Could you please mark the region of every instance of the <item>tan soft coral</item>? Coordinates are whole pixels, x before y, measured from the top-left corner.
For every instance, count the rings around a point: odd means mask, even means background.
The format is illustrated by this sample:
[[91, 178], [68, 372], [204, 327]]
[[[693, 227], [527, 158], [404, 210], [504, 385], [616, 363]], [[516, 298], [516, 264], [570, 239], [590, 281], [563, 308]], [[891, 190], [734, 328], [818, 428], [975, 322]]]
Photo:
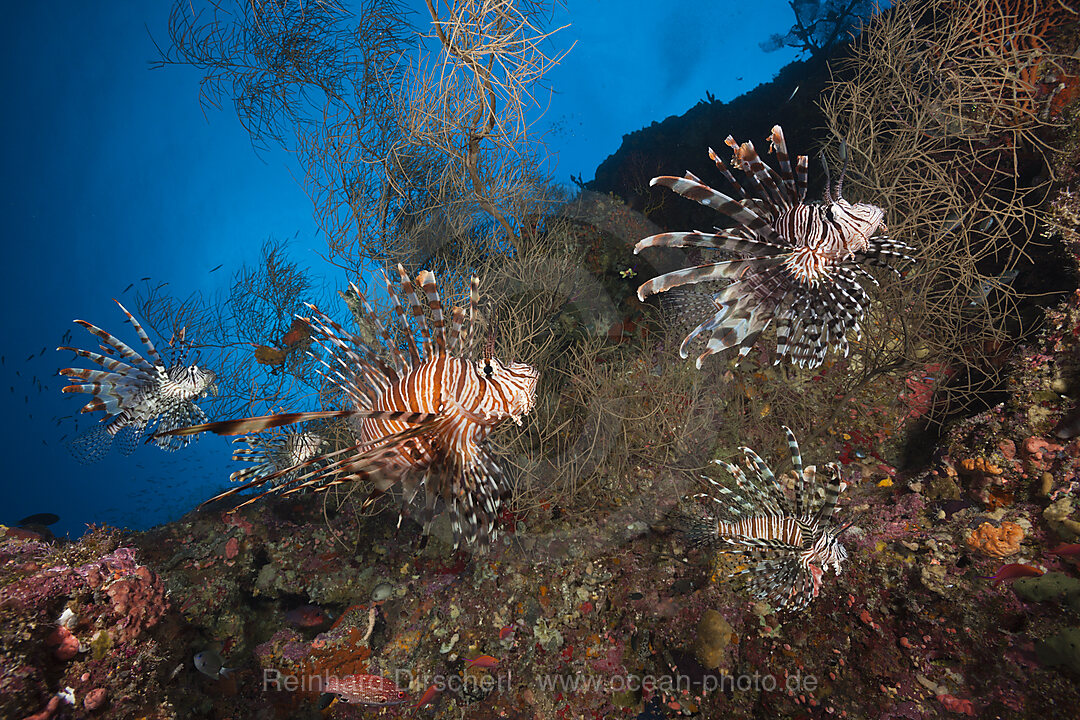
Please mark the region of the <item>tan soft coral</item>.
[[983, 523], [969, 535], [966, 541], [969, 547], [995, 557], [1002, 558], [1010, 556], [1019, 552], [1020, 544], [1024, 537], [1024, 533], [1021, 527], [1016, 523], [1005, 521], [998, 528], [988, 522]]

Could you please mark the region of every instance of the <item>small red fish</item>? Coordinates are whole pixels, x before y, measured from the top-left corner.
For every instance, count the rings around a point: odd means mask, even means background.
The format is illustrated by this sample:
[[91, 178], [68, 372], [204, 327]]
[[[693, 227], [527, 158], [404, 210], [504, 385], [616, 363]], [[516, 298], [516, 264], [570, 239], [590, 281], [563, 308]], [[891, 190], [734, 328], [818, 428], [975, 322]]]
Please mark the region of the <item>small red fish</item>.
[[311, 327], [304, 321], [298, 318], [294, 318], [289, 330], [281, 339], [280, 343], [283, 347], [288, 348], [298, 345], [311, 336]]
[[485, 669], [490, 669], [496, 666], [499, 662], [499, 660], [489, 655], [482, 655], [471, 659], [466, 659], [466, 663], [471, 667], [477, 667]]
[[1042, 575], [1043, 571], [1026, 564], [1016, 563], [1012, 563], [1001, 566], [993, 576], [983, 576], [984, 579], [988, 579], [998, 583], [1005, 581], [1010, 581], [1026, 577], [1036, 577]]
[[286, 621], [297, 627], [306, 628], [312, 628], [321, 626], [329, 622], [333, 618], [330, 614], [313, 605], [305, 605], [289, 611], [285, 614]]
[[439, 690], [436, 684], [431, 684], [422, 695], [416, 705], [412, 706], [414, 710], [431, 702], [438, 693]]
[[407, 699], [407, 694], [396, 685], [391, 679], [377, 675], [358, 674], [360, 675], [347, 675], [340, 678], [333, 676], [328, 677], [324, 692], [336, 695], [342, 702], [372, 706], [385, 706], [401, 704]]
[[499, 640], [501, 641], [514, 634], [516, 628], [512, 625], [508, 625], [501, 628], [499, 634]]
[[1050, 551], [1051, 553], [1062, 556], [1071, 556], [1080, 554], [1080, 544], [1076, 543], [1069, 544], [1063, 544], [1058, 546]]

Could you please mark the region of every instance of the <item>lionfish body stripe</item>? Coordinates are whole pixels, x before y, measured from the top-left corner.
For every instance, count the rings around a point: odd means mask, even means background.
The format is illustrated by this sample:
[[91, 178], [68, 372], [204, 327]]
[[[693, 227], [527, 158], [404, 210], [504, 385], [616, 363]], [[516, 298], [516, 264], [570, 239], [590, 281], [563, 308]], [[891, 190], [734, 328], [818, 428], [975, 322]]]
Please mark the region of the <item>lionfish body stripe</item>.
[[731, 252], [741, 257], [668, 273], [643, 283], [637, 290], [640, 299], [685, 285], [724, 279], [731, 282], [713, 296], [714, 314], [690, 332], [679, 351], [686, 358], [692, 340], [700, 336], [706, 338], [705, 350], [695, 361], [699, 369], [706, 356], [738, 347], [740, 356], [747, 354], [770, 324], [777, 329], [776, 363], [785, 358], [803, 367], [819, 367], [830, 348], [848, 354], [848, 334], [860, 332], [860, 322], [870, 301], [858, 280], [864, 277], [877, 284], [862, 265], [882, 266], [899, 273], [892, 265], [897, 261], [912, 261], [910, 245], [885, 237], [884, 209], [868, 203], [850, 203], [841, 196], [843, 172], [834, 188], [826, 184], [824, 203], [805, 203], [808, 157], [799, 155], [793, 172], [781, 126], [773, 126], [769, 140], [780, 170], [765, 165], [750, 142], [739, 144], [730, 136], [724, 141], [734, 151], [732, 166], [743, 173], [739, 180], [710, 147], [709, 155], [739, 198], [712, 189], [693, 174], [655, 177], [652, 181], [729, 217], [737, 226], [713, 233], [673, 232], [652, 235], [636, 243], [635, 254], [648, 247], [694, 247]]
[[[101, 348], [106, 354], [69, 347], [59, 347], [58, 351], [71, 351], [104, 369], [63, 368], [58, 373], [68, 377], [70, 384], [61, 391], [84, 393], [93, 396], [82, 409], [82, 413], [102, 411], [105, 416], [99, 425], [71, 441], [69, 448], [77, 459], [86, 462], [96, 461], [105, 455], [117, 436], [122, 437], [121, 452], [130, 454], [150, 427], [162, 433], [207, 419], [195, 401], [209, 393], [216, 394], [215, 373], [184, 361], [185, 346], [181, 340], [180, 354], [167, 365], [143, 328], [129, 311], [117, 302], [146, 349], [148, 360], [121, 340], [91, 323], [81, 320], [74, 321], [102, 341]], [[152, 440], [163, 449], [172, 451], [187, 445], [191, 441], [188, 437], [156, 436]], [[120, 359], [109, 357], [115, 353]]]
[[[450, 312], [448, 326], [433, 274], [424, 271], [413, 282], [398, 264], [399, 283], [385, 282], [394, 315], [406, 350], [402, 353], [362, 293], [352, 285], [365, 319], [386, 346], [381, 354], [309, 304], [313, 346], [323, 350], [323, 356], [316, 355], [323, 378], [350, 400], [354, 409], [273, 415], [203, 424], [180, 432], [212, 431], [221, 434], [237, 434], [319, 418], [352, 417], [358, 440], [354, 446], [302, 460], [266, 473], [251, 473], [243, 486], [230, 489], [207, 503], [247, 489], [278, 483], [247, 501], [252, 502], [268, 494], [323, 490], [342, 483], [365, 479], [374, 485], [369, 501], [398, 484], [404, 505], [410, 504], [422, 485], [425, 492], [423, 522], [429, 524], [440, 500], [449, 510], [456, 543], [463, 539], [484, 548], [494, 536], [500, 504], [508, 489], [503, 469], [485, 443], [493, 429], [508, 419], [519, 424], [533, 407], [539, 373], [523, 362], [502, 363], [487, 348], [477, 361], [463, 357], [473, 335], [479, 295], [476, 277], [470, 285], [468, 310], [456, 306]], [[414, 339], [414, 326], [420, 337], [419, 346]]]
[[754, 559], [750, 566], [732, 575], [748, 577], [747, 587], [755, 597], [781, 608], [801, 610], [819, 595], [824, 573], [831, 568], [838, 576], [848, 553], [838, 540], [842, 529], [835, 528], [834, 513], [843, 486], [838, 466], [829, 464], [832, 475], [822, 498], [818, 498], [815, 467], [803, 467], [798, 444], [790, 430], [785, 427], [795, 479], [794, 493], [790, 498], [769, 466], [752, 450], [743, 447], [748, 472], [738, 465], [720, 463], [736, 481], [734, 490], [705, 476], [707, 491], [694, 496], [710, 501], [706, 515], [691, 517], [684, 529], [691, 544], [698, 546], [717, 546], [724, 552], [748, 554]]

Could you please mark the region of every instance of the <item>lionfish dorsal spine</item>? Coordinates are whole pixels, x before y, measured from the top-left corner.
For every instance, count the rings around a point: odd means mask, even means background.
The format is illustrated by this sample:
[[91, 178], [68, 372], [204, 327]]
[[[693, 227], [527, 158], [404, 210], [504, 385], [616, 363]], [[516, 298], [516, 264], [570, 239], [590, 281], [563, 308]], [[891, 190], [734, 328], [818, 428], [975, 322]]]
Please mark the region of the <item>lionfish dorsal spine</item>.
[[376, 334], [383, 342], [395, 371], [391, 381], [396, 383], [397, 377], [405, 375], [408, 371], [408, 366], [403, 356], [397, 347], [389, 333], [377, 314], [372, 307], [365, 296], [354, 283], [350, 283], [350, 288], [360, 301], [360, 305], [367, 320], [375, 330]]
[[467, 315], [461, 337], [461, 350], [463, 355], [467, 355], [473, 342], [477, 331], [479, 307], [480, 303], [479, 286], [479, 277], [473, 277], [470, 282]]
[[746, 190], [737, 180], [730, 170], [727, 165], [710, 146], [708, 149], [708, 155], [722, 174], [737, 191], [741, 200], [745, 201], [751, 199]]
[[795, 517], [801, 517], [809, 508], [809, 503], [805, 497], [807, 490], [807, 485], [805, 481], [801, 452], [798, 442], [793, 432], [788, 426], [784, 425], [783, 429], [787, 440], [795, 481], [793, 508]]
[[[412, 316], [421, 337], [424, 360], [429, 360], [434, 357], [431, 334], [425, 316], [424, 309], [418, 298], [413, 284], [401, 263], [396, 267], [399, 274], [402, 292], [409, 303]], [[408, 328], [410, 324], [406, 323], [404, 327]]]
[[404, 331], [406, 346], [409, 356], [409, 369], [414, 369], [420, 364], [421, 360], [419, 352], [413, 337], [413, 333], [409, 331], [410, 325], [404, 308], [398, 294], [398, 289], [384, 272], [385, 287], [390, 299], [393, 311], [398, 319], [399, 325]]
[[824, 501], [816, 517], [816, 523], [822, 527], [827, 527], [831, 525], [833, 516], [835, 512], [838, 500], [842, 487], [842, 477], [838, 466], [834, 463], [828, 463], [828, 467], [832, 475], [826, 487]]
[[94, 335], [103, 341], [100, 347], [107, 353], [117, 352], [123, 360], [148, 372], [157, 375], [159, 366], [153, 365], [122, 341], [96, 326], [86, 321], [80, 320], [75, 320], [76, 323], [82, 326]]
[[463, 329], [463, 323], [466, 311], [460, 307], [453, 307], [451, 311], [451, 316], [448, 343], [448, 353], [454, 356], [461, 356], [465, 354], [465, 350], [462, 337]]
[[127, 320], [134, 328], [138, 337], [146, 348], [149, 355], [156, 365], [163, 367], [165, 365], [151, 340], [141, 325], [131, 313], [118, 301], [114, 300], [126, 316]]
[[796, 205], [800, 199], [792, 169], [786, 143], [781, 125], [773, 125], [769, 139], [772, 150], [776, 156], [779, 167], [779, 172], [789, 205]]
[[434, 342], [439, 354], [446, 354], [448, 350], [444, 327], [445, 322], [442, 302], [437, 287], [435, 276], [429, 271], [424, 270], [417, 275], [417, 282], [421, 287], [426, 296], [427, 306], [430, 311]]

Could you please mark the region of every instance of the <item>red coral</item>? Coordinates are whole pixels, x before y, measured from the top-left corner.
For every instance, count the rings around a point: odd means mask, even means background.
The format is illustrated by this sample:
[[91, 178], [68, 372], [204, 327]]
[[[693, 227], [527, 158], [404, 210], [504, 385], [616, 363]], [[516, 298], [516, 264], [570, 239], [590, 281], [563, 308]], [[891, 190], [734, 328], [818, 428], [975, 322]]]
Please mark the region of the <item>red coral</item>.
[[937, 697], [944, 707], [951, 712], [972, 716], [976, 715], [972, 701], [958, 698], [948, 694], [942, 694]]
[[61, 625], [52, 632], [46, 642], [47, 646], [53, 649], [53, 653], [56, 658], [64, 661], [72, 659], [78, 654], [80, 645], [78, 640], [67, 627]]
[[239, 542], [237, 538], [231, 537], [227, 542], [225, 546], [225, 555], [226, 559], [231, 560], [237, 556], [239, 552]]
[[89, 711], [93, 711], [103, 707], [107, 699], [107, 690], [104, 688], [97, 688], [90, 691], [83, 700], [84, 707]]
[[124, 642], [131, 641], [144, 630], [156, 624], [166, 611], [168, 606], [163, 585], [154, 573], [146, 566], [138, 566], [132, 575], [116, 581], [109, 586], [106, 591], [112, 601], [113, 611], [121, 617], [118, 625], [122, 631], [118, 639]]
[[1023, 451], [1028, 462], [1034, 470], [1043, 471], [1047, 469], [1055, 454], [1059, 452], [1063, 449], [1061, 445], [1051, 443], [1044, 439], [1039, 437], [1032, 436], [1023, 441]]

